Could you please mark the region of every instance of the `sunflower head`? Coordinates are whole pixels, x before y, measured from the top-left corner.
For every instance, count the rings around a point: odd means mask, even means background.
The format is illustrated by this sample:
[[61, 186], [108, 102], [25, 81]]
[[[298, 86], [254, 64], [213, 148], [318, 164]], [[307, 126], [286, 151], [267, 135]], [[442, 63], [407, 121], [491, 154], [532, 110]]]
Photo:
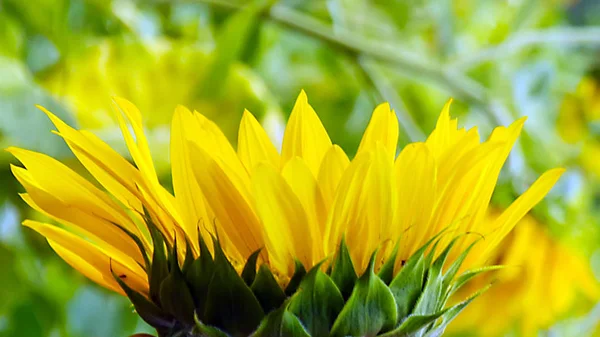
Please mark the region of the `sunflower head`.
[[46, 236], [51, 246], [68, 263], [99, 284], [128, 296], [141, 316], [163, 336], [349, 336], [420, 336], [426, 333], [439, 334], [473, 297], [451, 307], [446, 306], [448, 297], [484, 268], [469, 272], [472, 267], [482, 267], [494, 247], [549, 190], [563, 172], [560, 168], [546, 172], [491, 224], [484, 219], [500, 170], [521, 130], [524, 120], [495, 129], [487, 141], [480, 143], [477, 129], [458, 129], [456, 120], [449, 117], [449, 103], [444, 107], [435, 129], [425, 142], [409, 144], [397, 155], [398, 121], [387, 103], [376, 107], [355, 156], [351, 161], [341, 148], [333, 144], [303, 91], [294, 105], [279, 152], [255, 118], [245, 111], [240, 124], [236, 151], [216, 125], [201, 114], [179, 106], [174, 113], [171, 132], [172, 193], [159, 183], [143, 129], [141, 114], [132, 103], [115, 97], [116, 117], [133, 163], [123, 158], [93, 134], [71, 128], [46, 110], [60, 135], [98, 184], [92, 183], [50, 157], [21, 149], [9, 149], [24, 165], [12, 170], [27, 191], [22, 198], [31, 206], [63, 224], [64, 228], [27, 220], [24, 224]]

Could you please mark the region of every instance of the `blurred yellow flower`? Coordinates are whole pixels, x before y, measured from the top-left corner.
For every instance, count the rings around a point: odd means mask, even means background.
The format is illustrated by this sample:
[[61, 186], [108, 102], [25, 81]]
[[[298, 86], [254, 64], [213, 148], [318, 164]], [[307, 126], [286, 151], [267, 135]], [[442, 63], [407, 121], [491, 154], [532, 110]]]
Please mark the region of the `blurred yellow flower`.
[[600, 178], [600, 143], [598, 140], [598, 126], [600, 122], [600, 85], [594, 78], [586, 77], [579, 84], [575, 92], [566, 96], [561, 106], [557, 124], [559, 133], [566, 142], [577, 144], [581, 144], [581, 148], [579, 156], [579, 161], [582, 167], [587, 171]]
[[[552, 237], [543, 226], [531, 216], [525, 216], [491, 255], [490, 263], [507, 266], [503, 269], [476, 279], [459, 293], [459, 298], [467, 295], [484, 284], [495, 282], [490, 290], [474, 301], [449, 327], [450, 332], [464, 331], [475, 332], [476, 336], [488, 337], [501, 336], [514, 328], [521, 336], [533, 336], [541, 329], [548, 328], [577, 304], [579, 309], [588, 308], [600, 298], [600, 288], [592, 273], [588, 262], [581, 256]], [[498, 214], [490, 215], [489, 221], [494, 221]]]
[[[49, 117], [81, 163], [106, 190], [102, 190], [54, 159], [42, 154], [16, 148], [8, 149], [25, 167], [12, 166], [14, 174], [26, 189], [23, 199], [32, 207], [63, 224], [64, 228], [32, 221], [24, 223], [45, 236], [58, 254], [72, 266], [97, 283], [118, 292], [122, 292], [113, 278], [109, 265], [135, 290], [147, 295], [148, 285], [140, 244], [148, 253], [152, 250], [147, 233], [155, 225], [171, 246], [177, 238], [188, 238], [195, 255], [199, 254], [198, 233], [207, 241], [217, 234], [225, 252], [234, 265], [241, 266], [252, 253], [264, 247], [261, 257], [283, 284], [292, 276], [296, 258], [308, 269], [334, 253], [344, 236], [358, 272], [365, 269], [374, 250], [384, 244], [380, 258], [385, 261], [402, 235], [396, 271], [414, 251], [442, 229], [449, 227], [455, 235], [473, 231], [487, 238], [475, 247], [465, 263], [465, 268], [480, 265], [525, 214], [546, 195], [563, 172], [561, 168], [547, 171], [522, 195], [492, 222], [485, 220], [489, 202], [502, 166], [522, 129], [524, 118], [507, 127], [497, 127], [486, 142], [480, 143], [477, 129], [459, 129], [449, 114], [449, 102], [443, 109], [435, 129], [426, 142], [407, 145], [397, 157], [398, 119], [387, 103], [377, 107], [364, 134], [355, 158], [350, 160], [341, 148], [333, 144], [303, 91], [296, 102], [286, 128], [281, 152], [277, 151], [254, 116], [246, 111], [241, 121], [236, 152], [218, 126], [203, 115], [180, 106], [175, 111], [171, 127], [171, 160], [174, 196], [159, 184], [139, 111], [131, 102], [118, 98], [114, 99], [119, 124], [135, 167], [90, 132], [73, 129], [46, 110]], [[474, 236], [464, 235], [459, 238], [452, 260], [474, 240]], [[137, 243], [126, 232], [138, 238]]]
[[590, 124], [596, 122], [600, 121], [600, 86], [596, 80], [589, 77], [582, 79], [574, 93], [566, 95], [561, 105], [557, 123], [559, 132], [565, 141], [571, 143], [575, 143], [583, 140], [587, 141], [590, 134]]
[[260, 79], [246, 66], [236, 63], [232, 64], [228, 72], [223, 71], [224, 81], [221, 95], [202, 96], [201, 86], [205, 84], [207, 74], [211, 65], [211, 54], [196, 47], [177, 44], [164, 39], [150, 43], [128, 42], [112, 39], [106, 39], [73, 55], [67, 55], [64, 61], [42, 80], [43, 86], [65, 103], [73, 113], [80, 128], [92, 131], [123, 154], [127, 152], [114, 122], [111, 110], [111, 98], [115, 96], [127, 97], [145, 112], [145, 124], [147, 136], [159, 175], [168, 173], [169, 125], [174, 105], [183, 104], [199, 111], [217, 123], [231, 141], [236, 141], [236, 128], [244, 108], [252, 109], [260, 120], [267, 123], [280, 122], [281, 114], [276, 103]]

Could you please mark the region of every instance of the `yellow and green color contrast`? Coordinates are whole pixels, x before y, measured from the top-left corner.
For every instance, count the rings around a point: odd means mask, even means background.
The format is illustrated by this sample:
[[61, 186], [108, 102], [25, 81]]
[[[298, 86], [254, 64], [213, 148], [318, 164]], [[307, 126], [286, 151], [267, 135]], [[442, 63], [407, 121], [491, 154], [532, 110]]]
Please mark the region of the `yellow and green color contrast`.
[[489, 204], [501, 169], [523, 126], [524, 119], [494, 130], [488, 139], [481, 143], [477, 128], [461, 129], [449, 113], [450, 102], [443, 108], [435, 129], [425, 142], [409, 144], [398, 153], [398, 120], [388, 104], [376, 106], [355, 156], [351, 160], [339, 146], [333, 144], [303, 91], [298, 97], [286, 127], [280, 152], [252, 114], [246, 110], [241, 118], [236, 149], [216, 124], [200, 113], [180, 106], [175, 109], [171, 126], [170, 155], [173, 192], [159, 183], [144, 130], [141, 113], [130, 101], [114, 98], [115, 115], [133, 162], [128, 161], [91, 132], [74, 129], [43, 108], [56, 127], [56, 135], [61, 136], [90, 175], [88, 180], [51, 157], [19, 148], [8, 149], [22, 164], [11, 169], [26, 191], [21, 197], [33, 208], [55, 220], [60, 226], [27, 220], [23, 223], [46, 237], [53, 249], [69, 264], [96, 283], [130, 298], [138, 314], [162, 336], [407, 336], [438, 335], [479, 294], [476, 289], [451, 306], [449, 301], [472, 277], [496, 267], [488, 266], [501, 242], [526, 213], [544, 197], [560, 177], [564, 169], [549, 170], [497, 217], [489, 221]]

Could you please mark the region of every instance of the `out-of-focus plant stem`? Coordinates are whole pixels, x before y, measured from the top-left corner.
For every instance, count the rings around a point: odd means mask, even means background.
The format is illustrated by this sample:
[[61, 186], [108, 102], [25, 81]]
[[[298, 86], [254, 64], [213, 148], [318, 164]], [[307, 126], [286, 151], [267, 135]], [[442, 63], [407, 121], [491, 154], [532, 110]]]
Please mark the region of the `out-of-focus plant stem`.
[[[403, 107], [400, 97], [389, 88], [374, 71], [377, 65], [391, 67], [414, 78], [419, 78], [445, 88], [456, 98], [464, 101], [483, 110], [495, 125], [508, 125], [515, 119], [508, 108], [500, 101], [492, 98], [487, 92], [487, 88], [463, 73], [459, 68], [439, 64], [429, 60], [426, 56], [393, 46], [386, 45], [370, 41], [354, 33], [341, 29], [334, 29], [330, 25], [287, 6], [275, 4], [262, 14], [267, 19], [331, 44], [335, 48], [339, 49], [355, 57], [360, 67], [382, 96], [391, 101], [397, 108], [400, 121], [404, 130], [412, 141], [418, 141], [423, 140], [422, 132]], [[196, 0], [205, 3], [229, 10], [242, 10], [243, 6], [224, 0]], [[517, 185], [536, 175], [530, 169], [525, 167], [519, 167], [520, 173], [513, 172], [513, 176], [521, 178]], [[518, 158], [516, 162], [524, 162], [522, 149], [517, 146], [513, 150], [512, 156]]]
[[380, 70], [375, 62], [366, 56], [359, 56], [358, 61], [360, 66], [375, 88], [385, 100], [389, 101], [394, 109], [400, 124], [408, 138], [413, 142], [425, 140], [426, 136], [409, 113], [403, 100], [394, 89], [386, 77], [382, 75]]
[[549, 44], [559, 45], [562, 47], [578, 45], [591, 45], [600, 46], [600, 27], [583, 27], [579, 28], [569, 27], [555, 28], [538, 31], [527, 31], [515, 34], [499, 44], [479, 51], [473, 54], [458, 56], [457, 60], [449, 65], [448, 68], [456, 69], [461, 71], [465, 71], [487, 61], [513, 55], [525, 49], [536, 45]]
[[[452, 69], [442, 67], [427, 58], [397, 47], [384, 45], [372, 42], [353, 33], [340, 29], [335, 30], [329, 25], [317, 19], [286, 6], [276, 4], [263, 14], [266, 18], [282, 25], [315, 37], [330, 44], [334, 47], [342, 50], [356, 57], [363, 55], [381, 64], [390, 66], [414, 78], [420, 78], [436, 84], [449, 90], [454, 97], [479, 107], [486, 111], [495, 122], [502, 123], [512, 119], [509, 112], [498, 102], [492, 102], [486, 93], [486, 89], [481, 85], [467, 76]], [[198, 1], [229, 10], [239, 10], [244, 6], [221, 0], [200, 0]]]

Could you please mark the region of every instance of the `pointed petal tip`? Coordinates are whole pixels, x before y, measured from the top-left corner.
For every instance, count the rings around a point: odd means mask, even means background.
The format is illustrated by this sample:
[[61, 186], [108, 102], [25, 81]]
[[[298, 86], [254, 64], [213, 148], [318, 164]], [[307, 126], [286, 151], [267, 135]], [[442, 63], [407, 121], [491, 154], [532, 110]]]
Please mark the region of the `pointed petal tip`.
[[249, 109], [244, 109], [242, 116], [242, 121], [247, 121], [248, 119], [252, 119], [256, 120], [256, 118], [253, 113], [248, 110]]
[[23, 149], [14, 146], [10, 146], [4, 149], [7, 152], [12, 154], [13, 156], [16, 153], [23, 151]]
[[557, 180], [567, 171], [567, 169], [562, 167], [557, 167], [559, 168], [555, 168], [551, 169], [544, 173], [545, 174], [551, 175], [555, 176]]
[[308, 104], [308, 98], [306, 93], [304, 89], [301, 89], [301, 90], [297, 98], [296, 103], [297, 104], [299, 103]]

